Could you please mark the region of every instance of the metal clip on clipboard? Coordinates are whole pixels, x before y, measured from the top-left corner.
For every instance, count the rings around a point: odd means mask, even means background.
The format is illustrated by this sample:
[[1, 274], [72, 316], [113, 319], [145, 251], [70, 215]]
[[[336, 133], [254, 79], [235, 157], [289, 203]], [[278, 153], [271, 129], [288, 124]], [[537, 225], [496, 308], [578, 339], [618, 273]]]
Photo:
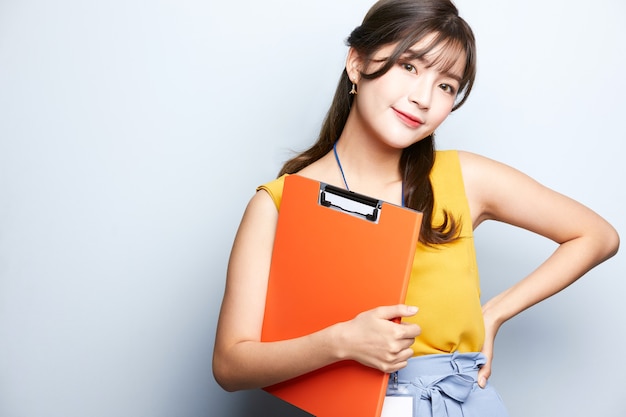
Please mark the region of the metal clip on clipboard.
[[382, 205], [381, 201], [364, 195], [342, 189], [328, 184], [320, 183], [319, 204], [326, 207], [338, 210], [375, 223], [378, 223], [380, 212]]

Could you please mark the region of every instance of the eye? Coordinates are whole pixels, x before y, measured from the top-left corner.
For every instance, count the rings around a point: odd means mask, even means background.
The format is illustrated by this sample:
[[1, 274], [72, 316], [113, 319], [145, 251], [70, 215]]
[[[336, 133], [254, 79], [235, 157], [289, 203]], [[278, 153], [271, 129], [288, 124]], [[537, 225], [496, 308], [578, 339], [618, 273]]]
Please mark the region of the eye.
[[452, 85], [443, 83], [445, 84], [440, 84], [439, 88], [440, 87], [444, 92], [451, 94], [455, 94], [456, 93], [456, 89]]
[[413, 65], [409, 63], [402, 63], [400, 64], [402, 68], [411, 73], [417, 73], [417, 68]]

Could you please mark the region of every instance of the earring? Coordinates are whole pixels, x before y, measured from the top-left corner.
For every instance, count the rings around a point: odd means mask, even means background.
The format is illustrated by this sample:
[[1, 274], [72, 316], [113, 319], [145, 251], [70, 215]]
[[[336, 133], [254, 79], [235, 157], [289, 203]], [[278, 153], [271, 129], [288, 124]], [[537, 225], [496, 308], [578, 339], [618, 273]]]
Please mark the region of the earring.
[[357, 94], [356, 85], [355, 83], [352, 83], [352, 88], [350, 92], [348, 93], [351, 95], [355, 95]]

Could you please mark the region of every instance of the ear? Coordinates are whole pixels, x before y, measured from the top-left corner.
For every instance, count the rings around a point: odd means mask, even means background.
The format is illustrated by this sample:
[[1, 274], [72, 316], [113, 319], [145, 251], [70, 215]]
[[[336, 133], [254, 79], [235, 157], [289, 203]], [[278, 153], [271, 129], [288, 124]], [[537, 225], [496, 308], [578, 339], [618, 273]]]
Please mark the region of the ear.
[[360, 81], [361, 74], [362, 60], [359, 54], [354, 48], [350, 47], [348, 53], [346, 61], [346, 70], [349, 77], [352, 82], [356, 84]]

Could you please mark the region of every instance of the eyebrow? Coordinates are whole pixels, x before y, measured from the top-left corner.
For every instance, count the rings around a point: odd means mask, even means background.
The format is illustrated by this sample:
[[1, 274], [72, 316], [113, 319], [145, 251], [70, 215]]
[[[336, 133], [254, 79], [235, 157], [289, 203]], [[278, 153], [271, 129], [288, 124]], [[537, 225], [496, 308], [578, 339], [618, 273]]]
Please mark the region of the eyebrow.
[[446, 71], [441, 73], [447, 77], [451, 78], [458, 82], [461, 85], [462, 79], [463, 78], [455, 73], [448, 71]]

